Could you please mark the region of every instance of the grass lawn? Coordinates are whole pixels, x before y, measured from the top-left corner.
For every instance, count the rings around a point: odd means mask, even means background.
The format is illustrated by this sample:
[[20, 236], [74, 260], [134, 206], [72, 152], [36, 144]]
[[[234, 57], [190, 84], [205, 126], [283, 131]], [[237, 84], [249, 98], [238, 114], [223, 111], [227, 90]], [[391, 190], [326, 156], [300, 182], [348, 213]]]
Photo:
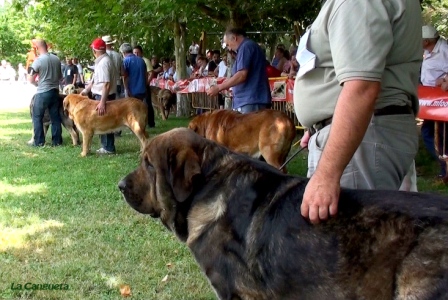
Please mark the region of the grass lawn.
[[[0, 299], [121, 299], [120, 285], [130, 285], [133, 299], [215, 299], [214, 294], [186, 247], [182, 244], [156, 220], [133, 211], [123, 200], [116, 183], [139, 163], [139, 141], [127, 129], [116, 141], [117, 155], [99, 156], [93, 154], [85, 158], [80, 157], [81, 148], [72, 146], [68, 133], [63, 129], [64, 147], [31, 148], [26, 145], [31, 135], [31, 123], [28, 111], [0, 111]], [[420, 190], [448, 193], [446, 186], [432, 179], [432, 175], [437, 173], [435, 166], [423, 153], [417, 157]], [[156, 120], [157, 128], [148, 130], [151, 136], [173, 128], [186, 126], [188, 119], [170, 117], [169, 121]], [[288, 167], [291, 174], [306, 175], [306, 153], [292, 160]], [[41, 290], [17, 289], [27, 283], [38, 284], [61, 284], [69, 290]], [[99, 149], [99, 139], [95, 136], [92, 150]], [[46, 142], [51, 142], [49, 133]]]

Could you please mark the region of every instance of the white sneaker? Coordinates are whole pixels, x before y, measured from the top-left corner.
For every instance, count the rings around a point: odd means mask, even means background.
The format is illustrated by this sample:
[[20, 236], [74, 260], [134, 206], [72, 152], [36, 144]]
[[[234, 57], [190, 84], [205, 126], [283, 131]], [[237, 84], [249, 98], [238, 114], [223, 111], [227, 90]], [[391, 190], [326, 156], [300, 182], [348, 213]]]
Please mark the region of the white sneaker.
[[95, 151], [97, 152], [95, 153], [100, 154], [115, 154], [115, 152], [109, 151], [103, 148], [101, 148]]

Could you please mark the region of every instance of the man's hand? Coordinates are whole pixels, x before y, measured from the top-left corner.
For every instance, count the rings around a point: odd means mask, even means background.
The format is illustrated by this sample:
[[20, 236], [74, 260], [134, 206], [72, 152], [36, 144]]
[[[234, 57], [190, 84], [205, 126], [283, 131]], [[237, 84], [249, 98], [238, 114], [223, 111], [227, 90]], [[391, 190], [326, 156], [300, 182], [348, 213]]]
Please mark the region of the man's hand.
[[219, 94], [219, 89], [218, 85], [213, 85], [215, 86], [211, 86], [209, 90], [207, 91], [207, 95], [210, 96], [215, 96]]
[[309, 131], [307, 130], [302, 137], [300, 141], [300, 144], [301, 148], [307, 148], [308, 146], [309, 140], [311, 136]]
[[328, 181], [328, 178], [322, 177], [316, 172], [311, 178], [306, 187], [305, 190], [301, 206], [301, 213], [303, 217], [308, 218], [312, 224], [317, 224], [322, 220], [327, 220], [331, 216], [336, 215], [337, 211], [340, 189], [339, 181], [335, 182]]
[[87, 89], [83, 89], [80, 94], [80, 95], [85, 96], [89, 95], [88, 94], [88, 90]]
[[102, 101], [100, 101], [96, 108], [97, 111], [99, 116], [101, 116], [105, 114], [106, 112], [106, 103]]

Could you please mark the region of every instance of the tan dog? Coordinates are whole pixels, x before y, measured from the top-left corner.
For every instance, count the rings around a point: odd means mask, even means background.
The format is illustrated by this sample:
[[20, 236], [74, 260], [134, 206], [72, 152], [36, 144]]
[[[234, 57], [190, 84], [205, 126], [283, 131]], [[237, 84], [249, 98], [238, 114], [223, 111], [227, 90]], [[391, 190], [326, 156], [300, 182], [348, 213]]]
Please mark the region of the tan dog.
[[[148, 142], [138, 167], [119, 182], [118, 186], [128, 204], [139, 212], [158, 219], [182, 241], [186, 243], [220, 299], [283, 300], [309, 299], [316, 300], [345, 300], [349, 299], [382, 300], [425, 300], [448, 299], [448, 197], [431, 194], [390, 191], [340, 189], [338, 215], [318, 225], [313, 225], [300, 215], [300, 207], [308, 179], [283, 174], [266, 164], [235, 153], [184, 128], [179, 128], [159, 135]], [[187, 296], [189, 288], [185, 287], [185, 298], [193, 298]]]
[[64, 111], [68, 113], [69, 117], [74, 120], [77, 127], [81, 132], [83, 136], [83, 147], [81, 156], [86, 156], [90, 150], [91, 141], [94, 134], [103, 134], [115, 132], [124, 126], [129, 127], [132, 131], [140, 140], [142, 148], [145, 146], [148, 136], [145, 130], [147, 122], [147, 107], [141, 100], [133, 98], [126, 98], [107, 102], [106, 107], [106, 114], [100, 117], [96, 109], [99, 102], [92, 100], [87, 97], [75, 94], [71, 94], [66, 97], [63, 102]]
[[172, 107], [177, 105], [175, 104], [177, 104], [176, 94], [167, 89], [162, 89], [158, 87], [152, 86], [150, 88], [152, 102], [155, 107], [160, 111], [161, 116], [163, 120], [167, 120], [169, 116]]
[[280, 168], [285, 161], [289, 152], [294, 138], [296, 134], [294, 124], [288, 116], [282, 112], [274, 110], [267, 109], [261, 111], [245, 114], [241, 114], [237, 112], [229, 110], [217, 110], [212, 112], [208, 112], [195, 117], [190, 123], [188, 127], [200, 135], [208, 139], [215, 141], [224, 146], [236, 152], [249, 155], [255, 158], [263, 157], [267, 163]]
[[76, 87], [72, 84], [67, 84], [69, 85], [64, 86], [63, 91], [62, 91], [64, 95], [75, 94], [79, 94], [79, 93]]

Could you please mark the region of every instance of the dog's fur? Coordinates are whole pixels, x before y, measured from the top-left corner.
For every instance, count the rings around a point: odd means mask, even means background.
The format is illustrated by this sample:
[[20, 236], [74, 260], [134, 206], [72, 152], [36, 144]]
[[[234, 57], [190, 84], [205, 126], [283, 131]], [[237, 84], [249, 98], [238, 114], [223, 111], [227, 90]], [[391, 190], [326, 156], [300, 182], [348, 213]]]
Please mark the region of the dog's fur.
[[[63, 105], [63, 101], [66, 95], [59, 94], [59, 115], [61, 119], [62, 124], [66, 129], [69, 133], [72, 139], [72, 142], [75, 146], [80, 144], [79, 133], [76, 126], [72, 120], [68, 116], [64, 114]], [[43, 121], [44, 135], [45, 137], [51, 123], [49, 111], [47, 108], [44, 113]], [[33, 114], [33, 109], [35, 101], [35, 94], [31, 100], [29, 108], [30, 108], [30, 115], [32, 120]], [[31, 139], [27, 143], [33, 146], [35, 137], [34, 134], [34, 126], [33, 126]]]
[[129, 205], [139, 212], [157, 218], [182, 241], [186, 242], [220, 299], [251, 299], [255, 300], [292, 299], [379, 299], [448, 299], [448, 198], [429, 194], [386, 191], [341, 190], [337, 216], [318, 225], [312, 225], [300, 215], [300, 207], [307, 179], [284, 174], [263, 163], [233, 152], [186, 129], [176, 129], [152, 138], [142, 155], [140, 166], [117, 184]]
[[92, 100], [87, 97], [75, 94], [66, 96], [63, 103], [64, 110], [75, 123], [78, 128], [81, 132], [83, 136], [82, 156], [86, 156], [90, 150], [91, 141], [94, 134], [103, 134], [115, 132], [124, 126], [129, 127], [134, 134], [138, 137], [141, 143], [142, 149], [145, 145], [148, 136], [145, 130], [147, 122], [147, 107], [141, 100], [133, 98], [125, 98], [108, 102], [106, 104], [106, 114], [100, 117], [96, 109], [99, 102]]
[[176, 94], [167, 89], [162, 89], [158, 87], [152, 86], [150, 86], [151, 97], [153, 105], [160, 111], [161, 116], [163, 120], [167, 120], [169, 116], [171, 109], [177, 105], [177, 99]]
[[255, 158], [263, 157], [268, 163], [278, 168], [282, 166], [286, 159], [296, 134], [295, 126], [291, 119], [284, 113], [276, 110], [268, 109], [247, 114], [243, 114], [229, 110], [216, 110], [212, 112], [208, 112], [197, 116], [190, 122], [188, 127], [200, 135], [208, 139], [215, 141], [224, 146], [236, 152], [249, 155]]

